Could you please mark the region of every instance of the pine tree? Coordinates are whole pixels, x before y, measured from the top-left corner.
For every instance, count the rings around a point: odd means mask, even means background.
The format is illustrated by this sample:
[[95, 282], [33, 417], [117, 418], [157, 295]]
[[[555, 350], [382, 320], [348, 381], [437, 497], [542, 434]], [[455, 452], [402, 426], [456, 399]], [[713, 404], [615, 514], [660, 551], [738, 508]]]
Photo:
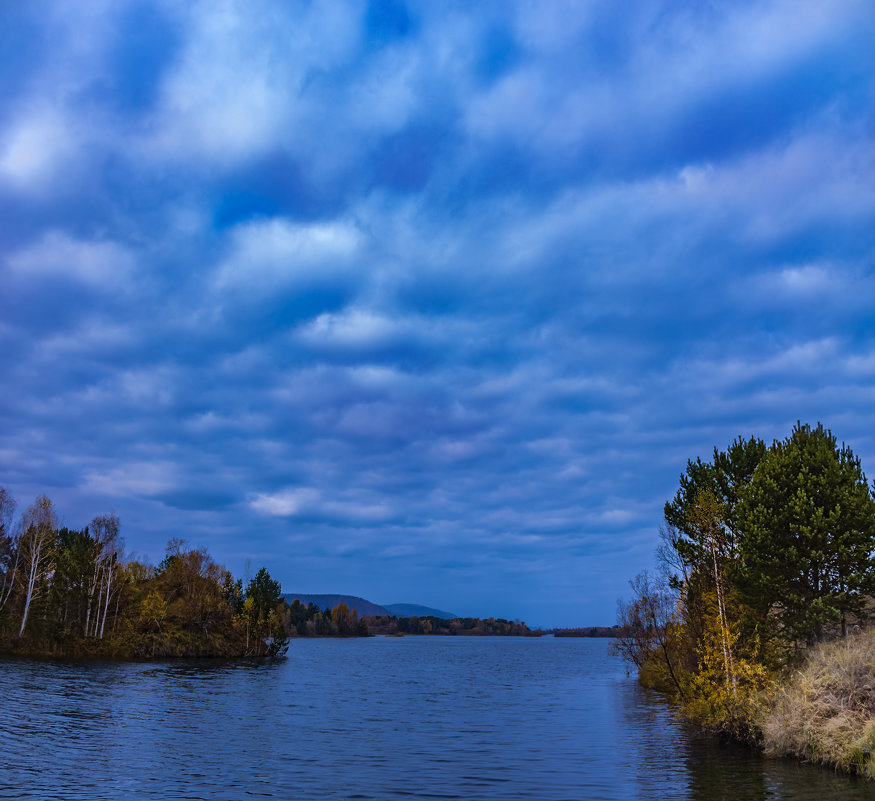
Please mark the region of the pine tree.
[[671, 546], [682, 562], [691, 567], [701, 564], [709, 559], [710, 543], [699, 528], [691, 523], [691, 514], [698, 504], [702, 493], [710, 492], [719, 504], [722, 525], [725, 529], [725, 543], [730, 555], [734, 555], [740, 535], [737, 510], [739, 499], [766, 453], [766, 447], [762, 440], [752, 437], [746, 440], [738, 436], [724, 452], [714, 447], [712, 462], [695, 461], [689, 460], [684, 473], [680, 476], [679, 487], [673, 499], [665, 503], [664, 516], [668, 529], [673, 535]]
[[758, 609], [764, 620], [772, 621], [775, 632], [786, 644], [794, 645], [799, 639], [811, 643], [821, 638], [828, 621], [840, 622], [843, 635], [849, 618], [862, 619], [865, 615], [865, 597], [875, 591], [875, 504], [858, 459], [845, 444], [839, 448], [832, 433], [819, 424], [816, 429], [798, 423], [787, 440], [774, 444], [758, 467], [748, 488], [743, 491], [738, 514], [744, 534], [740, 544], [742, 563], [739, 579], [749, 604]]

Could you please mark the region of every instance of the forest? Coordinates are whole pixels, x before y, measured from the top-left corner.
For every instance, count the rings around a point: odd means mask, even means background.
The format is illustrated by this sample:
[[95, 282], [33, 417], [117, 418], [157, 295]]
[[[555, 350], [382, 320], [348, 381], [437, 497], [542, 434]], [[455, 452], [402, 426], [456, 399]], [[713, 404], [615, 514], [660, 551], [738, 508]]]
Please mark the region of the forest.
[[142, 658], [193, 656], [244, 656], [251, 657], [282, 656], [288, 647], [279, 586], [264, 567], [245, 583], [213, 560], [205, 549], [189, 548], [181, 538], [170, 539], [162, 562], [155, 566], [126, 557], [118, 516], [100, 515], [82, 530], [59, 527], [53, 502], [43, 494], [14, 522], [15, 501], [8, 492], [0, 487], [0, 652], [34, 656]]
[[738, 438], [724, 451], [714, 448], [712, 461], [689, 460], [674, 497], [665, 503], [657, 573], [643, 572], [631, 580], [632, 598], [618, 604], [618, 624], [622, 631], [612, 648], [637, 667], [641, 683], [667, 692], [691, 720], [763, 746], [768, 753], [793, 755], [875, 777], [875, 668], [871, 657], [875, 641], [867, 629], [875, 603], [875, 500], [858, 458], [825, 427], [797, 424], [788, 437], [769, 446], [757, 438]]

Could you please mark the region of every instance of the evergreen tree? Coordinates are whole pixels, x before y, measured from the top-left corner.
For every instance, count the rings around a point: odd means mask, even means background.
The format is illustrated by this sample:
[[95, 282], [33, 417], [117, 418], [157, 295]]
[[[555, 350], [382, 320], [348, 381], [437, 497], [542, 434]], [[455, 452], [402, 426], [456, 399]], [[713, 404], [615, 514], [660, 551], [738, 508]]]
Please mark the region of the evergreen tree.
[[[685, 650], [687, 669], [695, 669], [701, 642], [709, 625], [709, 605], [706, 600], [712, 596], [718, 599], [723, 631], [730, 622], [726, 616], [725, 596], [729, 589], [728, 584], [737, 560], [742, 533], [738, 517], [739, 499], [766, 453], [766, 445], [760, 439], [737, 437], [725, 451], [713, 448], [713, 462], [688, 461], [674, 498], [666, 503], [664, 509], [666, 528], [662, 531], [663, 543], [658, 552], [665, 571], [670, 577], [670, 585], [677, 591], [688, 645]], [[745, 635], [750, 634], [751, 621], [744, 621]]]
[[714, 447], [713, 462], [688, 461], [685, 472], [680, 478], [679, 487], [673, 499], [664, 505], [664, 518], [673, 536], [671, 545], [686, 566], [695, 566], [707, 560], [710, 544], [702, 535], [702, 530], [691, 522], [696, 508], [703, 493], [710, 493], [719, 502], [721, 521], [726, 530], [725, 539], [727, 550], [734, 555], [741, 535], [737, 509], [740, 496], [751, 480], [767, 449], [762, 440], [752, 437], [746, 440], [738, 436], [725, 452]]
[[13, 592], [19, 560], [19, 551], [17, 538], [13, 534], [12, 525], [13, 515], [15, 508], [15, 501], [11, 494], [4, 488], [0, 487], [0, 632], [8, 615], [7, 604]]
[[60, 630], [63, 634], [86, 635], [85, 622], [89, 599], [88, 591], [95, 558], [95, 545], [87, 527], [82, 530], [74, 530], [64, 527], [58, 530], [55, 568], [52, 580], [52, 606], [55, 610]]
[[255, 577], [250, 580], [246, 590], [246, 598], [253, 598], [255, 618], [259, 620], [266, 620], [270, 612], [276, 608], [281, 598], [281, 586], [279, 582], [272, 579], [266, 568], [262, 567], [258, 572]]
[[284, 625], [280, 624], [276, 633], [273, 637], [268, 647], [268, 655], [277, 658], [285, 657], [289, 647], [289, 639]]
[[858, 459], [845, 444], [839, 448], [832, 433], [819, 424], [815, 429], [798, 423], [787, 440], [774, 444], [758, 467], [748, 487], [742, 493], [738, 513], [744, 535], [740, 542], [742, 564], [739, 579], [749, 604], [760, 611], [761, 618], [774, 624], [775, 633], [788, 645], [801, 639], [811, 643], [820, 638], [827, 621], [840, 621], [844, 634], [849, 616], [861, 620], [865, 614], [865, 597], [875, 591], [875, 504]]

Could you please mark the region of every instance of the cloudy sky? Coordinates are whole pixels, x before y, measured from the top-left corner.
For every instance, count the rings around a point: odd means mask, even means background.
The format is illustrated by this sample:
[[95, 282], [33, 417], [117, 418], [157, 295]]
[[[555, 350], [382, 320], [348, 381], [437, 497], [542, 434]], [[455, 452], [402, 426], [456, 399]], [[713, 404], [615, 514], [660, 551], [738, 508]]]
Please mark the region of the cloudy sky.
[[287, 591], [356, 593], [376, 602], [419, 602], [463, 614], [521, 618], [534, 625], [610, 624], [627, 578], [652, 563], [664, 504], [687, 461], [743, 434], [782, 439], [796, 420], [826, 423], [875, 472], [875, 13], [869, 0], [737, 2], [331, 2], [113, 2], [3, 3], [0, 16], [0, 480], [24, 507], [45, 491], [70, 527], [115, 509], [129, 549], [157, 561], [171, 535], [205, 547], [237, 574], [265, 563]]

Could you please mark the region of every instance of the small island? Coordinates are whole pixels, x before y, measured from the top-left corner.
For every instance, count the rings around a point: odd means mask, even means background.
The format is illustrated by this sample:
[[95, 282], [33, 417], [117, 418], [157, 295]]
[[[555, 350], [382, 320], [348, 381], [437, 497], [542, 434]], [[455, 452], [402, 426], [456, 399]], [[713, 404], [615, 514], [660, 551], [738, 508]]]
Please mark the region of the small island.
[[0, 488], [0, 654], [39, 657], [138, 659], [176, 657], [275, 657], [284, 655], [288, 642], [281, 614], [281, 588], [264, 567], [245, 583], [212, 559], [205, 549], [188, 547], [182, 539], [172, 538], [158, 566], [125, 557], [119, 519], [114, 515], [99, 516], [81, 530], [59, 527], [53, 502], [44, 495], [38, 497], [13, 527], [14, 501], [6, 490]]

